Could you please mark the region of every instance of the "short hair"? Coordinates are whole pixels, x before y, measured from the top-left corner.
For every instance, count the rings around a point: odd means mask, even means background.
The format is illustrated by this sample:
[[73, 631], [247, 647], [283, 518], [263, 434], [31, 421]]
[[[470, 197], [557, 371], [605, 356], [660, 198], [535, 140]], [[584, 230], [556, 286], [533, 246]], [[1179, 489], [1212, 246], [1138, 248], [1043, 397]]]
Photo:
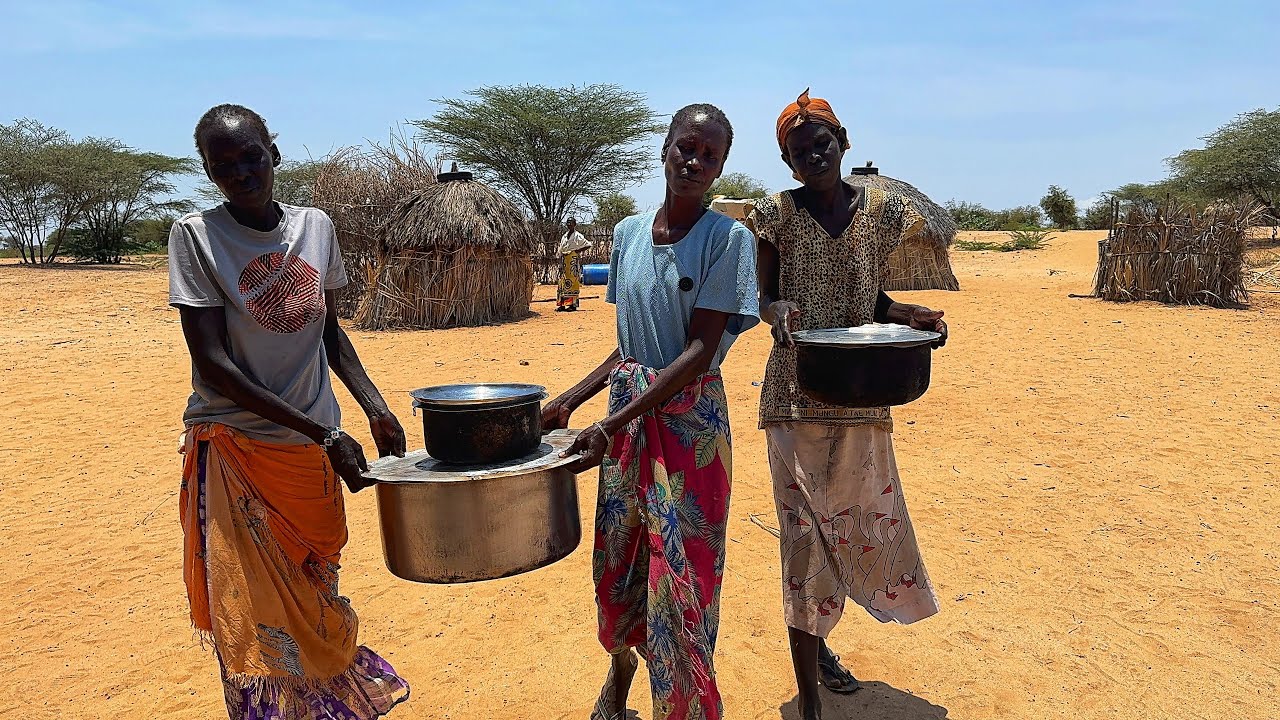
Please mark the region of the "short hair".
[[706, 103], [695, 103], [681, 108], [673, 117], [662, 147], [662, 153], [664, 157], [673, 139], [674, 133], [677, 127], [684, 123], [689, 122], [699, 115], [706, 115], [709, 120], [722, 126], [727, 135], [726, 156], [732, 145], [733, 137], [733, 128], [724, 112], [714, 105]]
[[269, 145], [274, 141], [274, 137], [270, 132], [264, 119], [253, 110], [241, 105], [228, 103], [215, 106], [210, 109], [200, 118], [194, 133], [194, 139], [198, 152], [203, 158], [203, 148], [201, 142], [201, 138], [218, 124], [232, 120], [244, 120], [260, 134], [264, 144]]

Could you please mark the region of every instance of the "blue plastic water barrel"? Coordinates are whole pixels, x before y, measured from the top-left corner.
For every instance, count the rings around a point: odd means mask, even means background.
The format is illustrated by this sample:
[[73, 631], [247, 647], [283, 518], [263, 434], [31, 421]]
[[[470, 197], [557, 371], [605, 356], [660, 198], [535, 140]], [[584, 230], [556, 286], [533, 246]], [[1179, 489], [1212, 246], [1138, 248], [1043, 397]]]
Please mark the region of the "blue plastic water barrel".
[[609, 277], [609, 265], [605, 264], [588, 264], [583, 267], [583, 282], [587, 285], [607, 285]]

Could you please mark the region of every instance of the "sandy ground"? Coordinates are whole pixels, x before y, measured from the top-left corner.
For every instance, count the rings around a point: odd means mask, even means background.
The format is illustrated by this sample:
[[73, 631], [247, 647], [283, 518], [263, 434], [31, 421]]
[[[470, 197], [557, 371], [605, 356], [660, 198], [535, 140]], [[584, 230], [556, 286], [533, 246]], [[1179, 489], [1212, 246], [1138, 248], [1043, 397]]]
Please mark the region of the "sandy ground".
[[[941, 615], [908, 628], [882, 625], [851, 611], [831, 641], [870, 687], [848, 699], [828, 695], [829, 718], [1280, 718], [1277, 547], [1280, 526], [1280, 368], [1273, 341], [1280, 329], [1280, 295], [1259, 295], [1248, 311], [1105, 304], [1068, 295], [1090, 291], [1098, 234], [1071, 232], [1036, 253], [954, 253], [962, 292], [903, 293], [900, 297], [947, 310], [954, 338], [934, 359], [934, 386], [923, 399], [896, 412], [898, 457], [925, 558], [943, 603]], [[216, 718], [222, 709], [214, 661], [191, 636], [181, 579], [176, 440], [188, 385], [188, 363], [162, 269], [25, 269], [6, 263], [0, 270], [0, 669], [8, 690], [0, 705], [2, 718]], [[373, 492], [351, 496], [343, 585], [362, 617], [362, 640], [385, 655], [413, 683], [413, 699], [392, 718], [586, 718], [606, 665], [595, 637], [588, 546], [552, 567], [507, 580], [461, 586], [420, 586], [395, 579], [383, 567]], [[718, 671], [730, 718], [796, 718], [795, 696], [780, 612], [777, 540], [747, 520], [754, 513], [776, 524], [756, 406], [770, 336], [758, 329], [738, 343], [726, 366], [736, 436], [735, 477]], [[468, 380], [533, 381], [557, 391], [569, 385], [612, 348], [613, 316], [601, 299], [587, 299], [580, 314], [557, 314], [538, 302], [536, 318], [508, 326], [426, 333], [351, 333], [365, 363], [414, 438], [420, 437], [404, 391], [424, 384]], [[341, 397], [353, 430], [371, 448], [350, 397]], [[650, 717], [643, 675], [630, 705]], [[600, 416], [599, 400], [577, 418], [583, 424]], [[582, 477], [581, 495], [594, 499], [594, 477]]]

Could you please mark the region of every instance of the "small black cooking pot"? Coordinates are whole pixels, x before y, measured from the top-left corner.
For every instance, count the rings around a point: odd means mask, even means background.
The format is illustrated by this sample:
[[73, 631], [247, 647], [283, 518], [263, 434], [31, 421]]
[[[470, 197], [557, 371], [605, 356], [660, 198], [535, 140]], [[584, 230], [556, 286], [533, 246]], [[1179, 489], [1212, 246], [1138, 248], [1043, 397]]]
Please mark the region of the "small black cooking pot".
[[902, 405], [920, 398], [930, 385], [931, 345], [941, 337], [936, 333], [920, 331], [897, 325], [865, 325], [855, 328], [803, 331], [795, 333], [798, 387], [808, 396], [823, 403], [842, 407], [863, 408]]
[[507, 384], [463, 384], [432, 387], [411, 391], [415, 409], [422, 411], [425, 448], [432, 457], [442, 462], [461, 465], [483, 465], [505, 462], [525, 456], [537, 449], [541, 442], [541, 400], [546, 397], [545, 388], [535, 385]]

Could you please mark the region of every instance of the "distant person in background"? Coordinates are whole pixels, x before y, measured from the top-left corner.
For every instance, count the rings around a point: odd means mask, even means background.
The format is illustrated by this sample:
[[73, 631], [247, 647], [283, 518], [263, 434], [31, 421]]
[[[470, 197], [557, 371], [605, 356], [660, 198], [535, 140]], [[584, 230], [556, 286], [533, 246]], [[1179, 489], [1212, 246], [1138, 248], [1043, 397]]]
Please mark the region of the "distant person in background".
[[579, 434], [569, 453], [584, 456], [566, 467], [576, 473], [601, 464], [593, 559], [600, 642], [613, 659], [591, 720], [626, 720], [626, 699], [638, 664], [634, 647], [648, 664], [654, 720], [719, 720], [723, 712], [713, 661], [718, 630], [732, 466], [729, 414], [720, 365], [735, 339], [759, 321], [752, 234], [741, 223], [702, 206], [703, 194], [720, 175], [734, 136], [727, 117], [713, 105], [695, 104], [676, 112], [661, 150], [667, 189], [660, 209], [624, 219], [615, 227], [607, 299], [615, 305], [618, 348], [582, 381], [543, 408], [543, 428], [566, 428], [575, 409], [609, 387], [608, 415]]
[[169, 236], [169, 303], [177, 308], [192, 362], [193, 393], [186, 409], [180, 516], [184, 534], [184, 572], [192, 624], [213, 647], [220, 666], [226, 706], [231, 720], [364, 720], [380, 717], [409, 696], [409, 686], [383, 658], [357, 643], [358, 617], [338, 587], [339, 554], [347, 539], [342, 481], [355, 493], [369, 484], [361, 444], [341, 429], [338, 404], [330, 383], [331, 369], [366, 413], [379, 454], [404, 456], [406, 436], [369, 377], [336, 317], [333, 291], [348, 283], [331, 220], [323, 211], [273, 202], [274, 169], [282, 159], [261, 116], [239, 105], [220, 105], [209, 110], [196, 125], [195, 140], [206, 173], [227, 199], [217, 207], [176, 220]]
[[758, 200], [752, 217], [756, 231], [762, 318], [773, 326], [774, 342], [761, 392], [760, 423], [765, 432], [780, 529], [784, 610], [803, 720], [821, 718], [819, 683], [838, 693], [857, 691], [858, 683], [824, 641], [841, 617], [848, 597], [881, 622], [912, 623], [939, 612], [938, 603], [920, 554], [894, 458], [889, 408], [836, 408], [811, 399], [798, 389], [794, 331], [854, 327], [873, 322], [903, 324], [948, 336], [942, 312], [892, 301], [882, 289], [890, 252], [922, 228], [924, 220], [905, 196], [872, 186], [858, 188], [842, 181], [841, 161], [849, 145], [847, 132], [825, 100], [810, 98], [807, 91], [780, 114], [775, 128], [782, 158], [803, 186]]
[[577, 230], [576, 219], [572, 216], [567, 219], [566, 230], [557, 249], [562, 261], [562, 274], [557, 290], [557, 311], [574, 311], [578, 309], [583, 277], [580, 252], [591, 247], [591, 243]]

